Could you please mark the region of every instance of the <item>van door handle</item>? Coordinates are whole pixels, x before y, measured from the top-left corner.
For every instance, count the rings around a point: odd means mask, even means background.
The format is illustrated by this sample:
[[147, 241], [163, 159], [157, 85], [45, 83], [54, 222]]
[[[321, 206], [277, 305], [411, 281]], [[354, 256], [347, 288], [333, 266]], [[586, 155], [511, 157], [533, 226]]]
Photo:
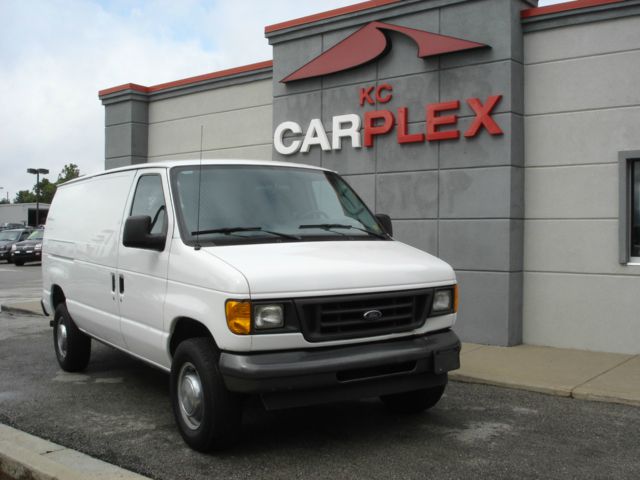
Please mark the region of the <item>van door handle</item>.
[[115, 294], [116, 290], [116, 286], [115, 273], [111, 273], [111, 292]]
[[121, 273], [119, 276], [119, 292], [121, 295], [124, 294], [124, 277]]

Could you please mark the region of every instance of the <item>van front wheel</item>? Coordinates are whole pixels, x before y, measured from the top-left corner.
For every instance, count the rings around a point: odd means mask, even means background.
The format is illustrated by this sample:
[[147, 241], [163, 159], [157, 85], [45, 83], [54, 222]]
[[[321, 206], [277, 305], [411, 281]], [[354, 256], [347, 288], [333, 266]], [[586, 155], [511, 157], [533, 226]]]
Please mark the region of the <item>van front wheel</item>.
[[380, 397], [382, 401], [389, 410], [400, 413], [419, 413], [436, 405], [442, 396], [446, 387], [446, 382], [444, 385], [413, 391], [401, 393], [382, 396]]
[[69, 314], [65, 303], [61, 303], [55, 308], [53, 338], [55, 351], [58, 362], [62, 369], [68, 372], [76, 372], [84, 370], [89, 363], [91, 351], [91, 339], [85, 334], [78, 329]]
[[173, 412], [181, 435], [186, 443], [195, 450], [204, 452], [225, 447], [233, 443], [238, 436], [241, 424], [242, 409], [240, 396], [227, 390], [218, 368], [218, 353], [214, 342], [208, 338], [192, 338], [180, 343], [173, 358], [170, 383]]

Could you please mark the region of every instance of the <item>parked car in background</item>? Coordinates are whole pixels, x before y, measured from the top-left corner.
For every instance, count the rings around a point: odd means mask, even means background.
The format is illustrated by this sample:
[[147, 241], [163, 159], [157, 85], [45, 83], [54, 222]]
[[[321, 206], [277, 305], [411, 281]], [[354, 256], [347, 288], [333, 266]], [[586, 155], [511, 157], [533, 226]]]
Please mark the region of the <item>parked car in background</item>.
[[33, 230], [30, 228], [22, 228], [18, 229], [0, 230], [0, 260], [5, 260], [10, 263], [11, 261], [11, 252], [12, 246], [16, 243], [26, 239]]
[[41, 262], [42, 242], [44, 233], [44, 229], [38, 229], [31, 232], [27, 239], [16, 243], [11, 248], [11, 261], [17, 266], [21, 266], [28, 262]]

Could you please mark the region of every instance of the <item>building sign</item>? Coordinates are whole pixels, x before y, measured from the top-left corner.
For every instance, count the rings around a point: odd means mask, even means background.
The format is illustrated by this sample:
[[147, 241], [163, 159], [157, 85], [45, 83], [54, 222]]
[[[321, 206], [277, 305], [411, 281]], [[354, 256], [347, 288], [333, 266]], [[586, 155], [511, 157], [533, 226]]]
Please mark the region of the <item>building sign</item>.
[[[314, 145], [325, 151], [341, 150], [345, 139], [354, 148], [372, 148], [377, 136], [390, 134], [395, 128], [396, 141], [400, 144], [432, 142], [474, 137], [483, 129], [492, 135], [502, 135], [502, 130], [492, 116], [492, 111], [503, 96], [499, 95], [490, 95], [487, 99], [469, 98], [463, 100], [476, 115], [470, 126], [463, 133], [457, 128], [458, 114], [462, 101], [458, 99], [425, 105], [423, 113], [426, 124], [426, 131], [409, 133], [408, 119], [410, 113], [408, 107], [400, 107], [395, 110], [381, 109], [365, 112], [362, 116], [356, 113], [347, 113], [332, 117], [330, 139], [320, 118], [311, 119], [305, 130], [298, 122], [286, 121], [278, 125], [274, 132], [274, 146], [277, 152], [283, 155], [291, 155], [299, 152], [308, 153]], [[389, 41], [384, 32], [391, 31], [400, 33], [412, 39], [418, 47], [418, 56], [422, 58], [484, 47], [488, 45], [457, 38], [380, 22], [371, 22], [280, 81], [285, 83], [327, 75], [357, 67], [377, 59], [389, 50]], [[358, 89], [359, 106], [384, 105], [392, 99], [394, 94], [393, 84], [385, 84], [362, 87]]]
[[[457, 128], [458, 116], [456, 112], [460, 109], [461, 101], [457, 100], [427, 104], [424, 110], [426, 128], [424, 132], [409, 133], [408, 121], [409, 115], [409, 107], [399, 107], [394, 111], [383, 109], [364, 112], [363, 117], [353, 112], [332, 117], [331, 140], [327, 134], [320, 118], [312, 119], [304, 132], [301, 125], [292, 121], [284, 121], [276, 127], [274, 134], [274, 145], [277, 152], [283, 155], [291, 155], [299, 152], [308, 153], [312, 146], [319, 146], [323, 151], [342, 150], [343, 139], [349, 140], [352, 148], [372, 148], [377, 136], [390, 134], [395, 126], [396, 140], [399, 144], [430, 142], [459, 139], [462, 134], [466, 138], [474, 137], [483, 129], [492, 135], [502, 135], [503, 131], [492, 116], [492, 112], [503, 95], [493, 95], [484, 100], [473, 98], [464, 99], [476, 116], [470, 125], [463, 133]], [[377, 86], [363, 87], [359, 89], [359, 106], [385, 104], [393, 98], [393, 86], [388, 83]], [[302, 139], [285, 137], [298, 137], [304, 133]]]

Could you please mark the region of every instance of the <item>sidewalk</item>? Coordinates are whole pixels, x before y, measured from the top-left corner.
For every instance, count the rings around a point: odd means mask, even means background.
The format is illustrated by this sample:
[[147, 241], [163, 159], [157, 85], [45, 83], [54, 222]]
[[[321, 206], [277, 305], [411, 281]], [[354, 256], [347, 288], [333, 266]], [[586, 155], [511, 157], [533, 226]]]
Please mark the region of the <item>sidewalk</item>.
[[[640, 355], [629, 355], [523, 345], [512, 347], [499, 347], [465, 343], [462, 350], [460, 369], [449, 374], [451, 380], [492, 385], [533, 391], [554, 395], [582, 399], [626, 404], [640, 407]], [[31, 478], [40, 480], [67, 479], [144, 479], [141, 476], [0, 424], [0, 478]], [[39, 299], [25, 302], [5, 302], [0, 309], [7, 312], [36, 315], [42, 315]]]
[[0, 424], [0, 478], [12, 480], [26, 479], [35, 480], [149, 480], [148, 478], [123, 469], [81, 453]]
[[502, 347], [488, 346], [466, 343], [462, 348], [461, 368], [449, 374], [451, 380], [486, 384], [527, 390], [567, 397], [640, 406], [640, 355], [629, 355], [526, 345], [511, 347]]

